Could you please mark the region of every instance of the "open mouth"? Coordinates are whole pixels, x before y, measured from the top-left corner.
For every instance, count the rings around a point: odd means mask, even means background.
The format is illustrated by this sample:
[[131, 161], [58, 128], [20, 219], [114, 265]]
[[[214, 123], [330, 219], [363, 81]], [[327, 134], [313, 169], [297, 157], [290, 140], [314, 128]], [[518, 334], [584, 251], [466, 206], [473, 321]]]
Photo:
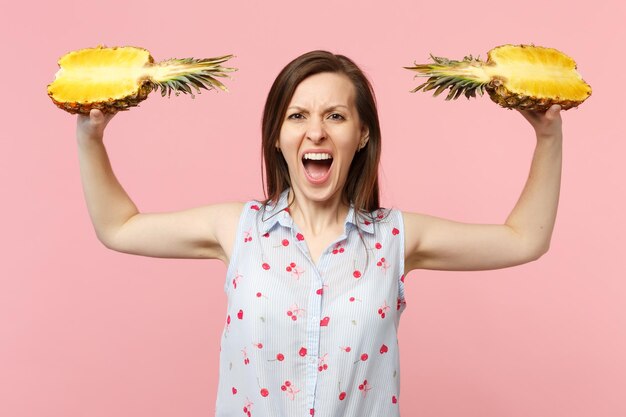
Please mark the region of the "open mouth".
[[310, 152], [303, 155], [302, 162], [306, 173], [310, 180], [314, 182], [320, 182], [325, 180], [329, 174], [333, 159], [331, 155], [325, 152], [315, 153]]

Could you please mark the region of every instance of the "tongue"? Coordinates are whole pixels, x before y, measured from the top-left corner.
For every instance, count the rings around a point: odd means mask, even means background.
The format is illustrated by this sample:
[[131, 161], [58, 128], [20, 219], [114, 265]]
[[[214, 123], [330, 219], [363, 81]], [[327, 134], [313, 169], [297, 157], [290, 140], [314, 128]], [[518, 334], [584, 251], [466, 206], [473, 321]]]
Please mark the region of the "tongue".
[[331, 160], [319, 161], [321, 160], [304, 160], [304, 166], [306, 171], [312, 178], [317, 179], [322, 178], [328, 171], [332, 162]]

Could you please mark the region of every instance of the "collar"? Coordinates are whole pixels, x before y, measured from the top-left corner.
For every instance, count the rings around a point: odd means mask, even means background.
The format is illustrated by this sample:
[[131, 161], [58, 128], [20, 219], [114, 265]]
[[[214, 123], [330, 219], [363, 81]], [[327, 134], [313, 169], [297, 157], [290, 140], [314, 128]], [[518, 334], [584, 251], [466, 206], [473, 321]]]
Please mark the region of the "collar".
[[[262, 218], [260, 228], [261, 235], [267, 233], [278, 223], [283, 227], [294, 228], [293, 220], [289, 212], [288, 203], [288, 197], [290, 188], [286, 188], [281, 194], [276, 205], [269, 201], [261, 210]], [[344, 223], [344, 230], [347, 230], [348, 224], [352, 227], [357, 227], [363, 231], [370, 234], [374, 234], [374, 227], [373, 223], [374, 219], [364, 215], [357, 215], [353, 205], [351, 204]]]

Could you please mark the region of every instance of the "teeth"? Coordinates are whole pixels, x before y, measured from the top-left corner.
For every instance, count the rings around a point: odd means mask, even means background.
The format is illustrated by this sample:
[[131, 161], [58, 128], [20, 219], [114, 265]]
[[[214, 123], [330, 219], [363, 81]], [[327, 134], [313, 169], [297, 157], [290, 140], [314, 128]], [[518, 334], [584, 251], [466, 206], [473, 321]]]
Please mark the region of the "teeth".
[[304, 155], [303, 159], [318, 160], [325, 160], [332, 159], [331, 155], [327, 153], [308, 153]]

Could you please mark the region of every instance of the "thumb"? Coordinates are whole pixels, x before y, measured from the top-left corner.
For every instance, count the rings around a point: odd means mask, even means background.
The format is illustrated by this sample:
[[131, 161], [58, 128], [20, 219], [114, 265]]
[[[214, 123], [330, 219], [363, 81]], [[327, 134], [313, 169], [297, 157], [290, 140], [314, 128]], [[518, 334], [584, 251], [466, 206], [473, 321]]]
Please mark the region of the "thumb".
[[546, 115], [550, 120], [554, 120], [558, 118], [561, 110], [562, 109], [560, 105], [556, 104], [551, 106], [548, 110]]
[[102, 123], [104, 116], [102, 112], [98, 109], [91, 109], [90, 114], [90, 119], [93, 123], [98, 124]]

